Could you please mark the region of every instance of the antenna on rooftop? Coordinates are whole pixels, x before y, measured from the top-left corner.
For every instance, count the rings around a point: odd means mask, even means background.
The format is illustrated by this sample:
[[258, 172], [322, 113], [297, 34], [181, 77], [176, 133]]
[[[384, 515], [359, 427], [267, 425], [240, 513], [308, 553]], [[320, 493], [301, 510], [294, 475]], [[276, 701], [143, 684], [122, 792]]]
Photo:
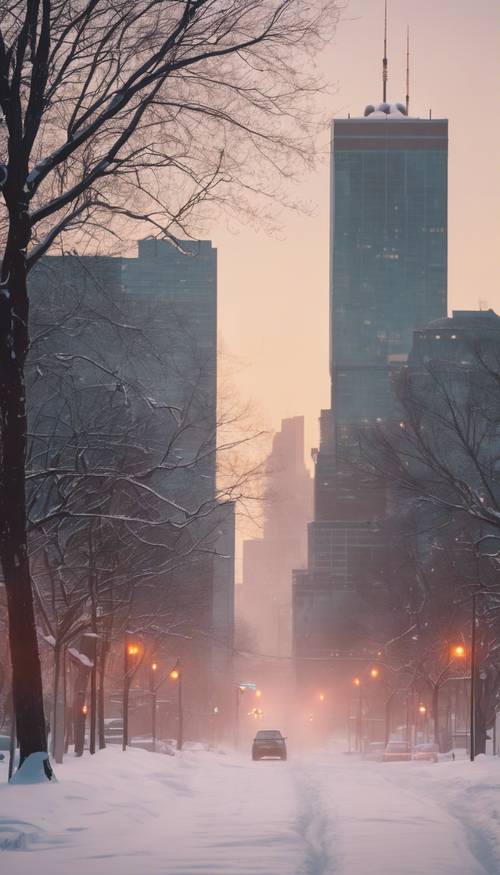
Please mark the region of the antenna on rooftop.
[[407, 62], [406, 67], [406, 115], [409, 116], [410, 92], [410, 33], [409, 26], [407, 26], [407, 51], [406, 58]]
[[387, 99], [387, 87], [388, 71], [387, 48], [387, 0], [385, 0], [385, 6], [384, 29], [384, 46], [383, 69], [383, 102], [385, 103]]

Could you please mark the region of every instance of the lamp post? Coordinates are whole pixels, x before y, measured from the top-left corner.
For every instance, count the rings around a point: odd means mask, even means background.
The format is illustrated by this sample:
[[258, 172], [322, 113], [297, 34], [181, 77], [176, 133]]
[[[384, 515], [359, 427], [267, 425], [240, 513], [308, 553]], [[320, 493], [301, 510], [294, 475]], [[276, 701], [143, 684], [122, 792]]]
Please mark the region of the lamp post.
[[240, 707], [241, 699], [245, 691], [246, 687], [242, 685], [236, 685], [236, 717], [235, 722], [234, 741], [234, 745], [237, 750], [239, 743], [239, 721]]
[[359, 690], [357, 713], [356, 725], [355, 748], [357, 752], [361, 753], [362, 743], [362, 700], [361, 681], [359, 677], [355, 677], [353, 680], [353, 685]]
[[470, 699], [470, 761], [473, 762], [475, 758], [476, 734], [476, 704], [477, 692], [476, 688], [477, 680], [476, 675], [477, 671], [476, 662], [476, 638], [477, 612], [476, 593], [472, 594], [472, 603], [471, 620], [472, 624], [471, 633], [471, 676]]
[[157, 687], [155, 684], [155, 677], [158, 667], [157, 662], [152, 662], [150, 668], [150, 682], [151, 704], [151, 720], [152, 746], [153, 752], [156, 752], [156, 722], [157, 700]]
[[178, 657], [175, 664], [170, 673], [169, 676], [171, 680], [177, 682], [177, 690], [178, 696], [177, 700], [178, 706], [178, 720], [177, 743], [176, 747], [178, 751], [182, 751], [183, 741], [183, 667], [180, 658]]
[[140, 645], [136, 642], [130, 641], [128, 633], [126, 633], [124, 639], [124, 669], [123, 692], [123, 721], [122, 750], [125, 751], [129, 740], [129, 697], [131, 681], [140, 663], [139, 659], [141, 651]]

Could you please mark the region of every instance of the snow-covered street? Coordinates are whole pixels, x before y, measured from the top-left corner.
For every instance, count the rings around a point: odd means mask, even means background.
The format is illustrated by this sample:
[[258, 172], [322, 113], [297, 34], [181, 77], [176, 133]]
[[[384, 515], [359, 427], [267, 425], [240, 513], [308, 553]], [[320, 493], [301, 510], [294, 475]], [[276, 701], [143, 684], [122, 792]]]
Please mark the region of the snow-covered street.
[[0, 869], [6, 875], [27, 875], [36, 869], [38, 875], [203, 875], [402, 875], [497, 875], [500, 870], [500, 762], [480, 757], [474, 765], [460, 761], [435, 764], [363, 762], [335, 751], [292, 757], [288, 762], [272, 761], [254, 762], [240, 755], [192, 752], [173, 758], [130, 749], [124, 756], [119, 750], [109, 750], [80, 762], [69, 758], [58, 770], [57, 785], [0, 786]]

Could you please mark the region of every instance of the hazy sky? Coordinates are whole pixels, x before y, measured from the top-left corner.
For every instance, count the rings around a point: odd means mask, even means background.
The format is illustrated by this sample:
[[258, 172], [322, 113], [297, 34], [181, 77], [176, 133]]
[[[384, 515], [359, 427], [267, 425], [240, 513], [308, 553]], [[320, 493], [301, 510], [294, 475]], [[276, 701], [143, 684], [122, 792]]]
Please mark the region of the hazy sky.
[[[407, 22], [411, 29], [412, 53], [411, 113], [418, 116], [449, 117], [449, 308], [477, 308], [480, 301], [500, 311], [500, 291], [497, 283], [500, 244], [498, 210], [500, 200], [498, 162], [500, 134], [499, 77], [499, 42], [500, 4], [495, 0], [389, 0], [389, 99], [395, 101], [405, 98], [405, 43]], [[219, 252], [220, 337], [224, 347], [240, 359], [241, 365], [234, 378], [241, 397], [254, 399], [268, 428], [278, 428], [282, 417], [305, 414], [308, 447], [317, 444], [319, 410], [329, 405], [328, 342], [328, 231], [329, 174], [326, 156], [320, 169], [305, 179], [301, 192], [314, 204], [315, 214], [312, 219], [290, 214], [283, 217], [283, 230], [279, 239], [246, 227], [233, 234], [221, 225], [210, 230]], [[337, 89], [329, 99], [331, 116], [361, 115], [366, 104], [381, 99], [383, 0], [350, 0], [323, 64], [326, 80]], [[321, 142], [327, 152], [328, 134], [326, 130]]]

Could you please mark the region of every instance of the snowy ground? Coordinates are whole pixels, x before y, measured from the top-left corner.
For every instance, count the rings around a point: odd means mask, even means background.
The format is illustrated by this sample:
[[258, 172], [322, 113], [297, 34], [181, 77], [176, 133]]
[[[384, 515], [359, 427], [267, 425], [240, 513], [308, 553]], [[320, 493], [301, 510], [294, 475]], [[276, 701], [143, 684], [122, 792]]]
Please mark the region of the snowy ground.
[[193, 751], [174, 758], [140, 751], [110, 749], [91, 758], [67, 761], [57, 769], [57, 785], [0, 786], [0, 871], [6, 875], [199, 875], [473, 875], [500, 875], [500, 761], [480, 757], [474, 764], [462, 761], [435, 764], [362, 762], [334, 750], [299, 758], [292, 755], [288, 762], [251, 762], [248, 757]]

